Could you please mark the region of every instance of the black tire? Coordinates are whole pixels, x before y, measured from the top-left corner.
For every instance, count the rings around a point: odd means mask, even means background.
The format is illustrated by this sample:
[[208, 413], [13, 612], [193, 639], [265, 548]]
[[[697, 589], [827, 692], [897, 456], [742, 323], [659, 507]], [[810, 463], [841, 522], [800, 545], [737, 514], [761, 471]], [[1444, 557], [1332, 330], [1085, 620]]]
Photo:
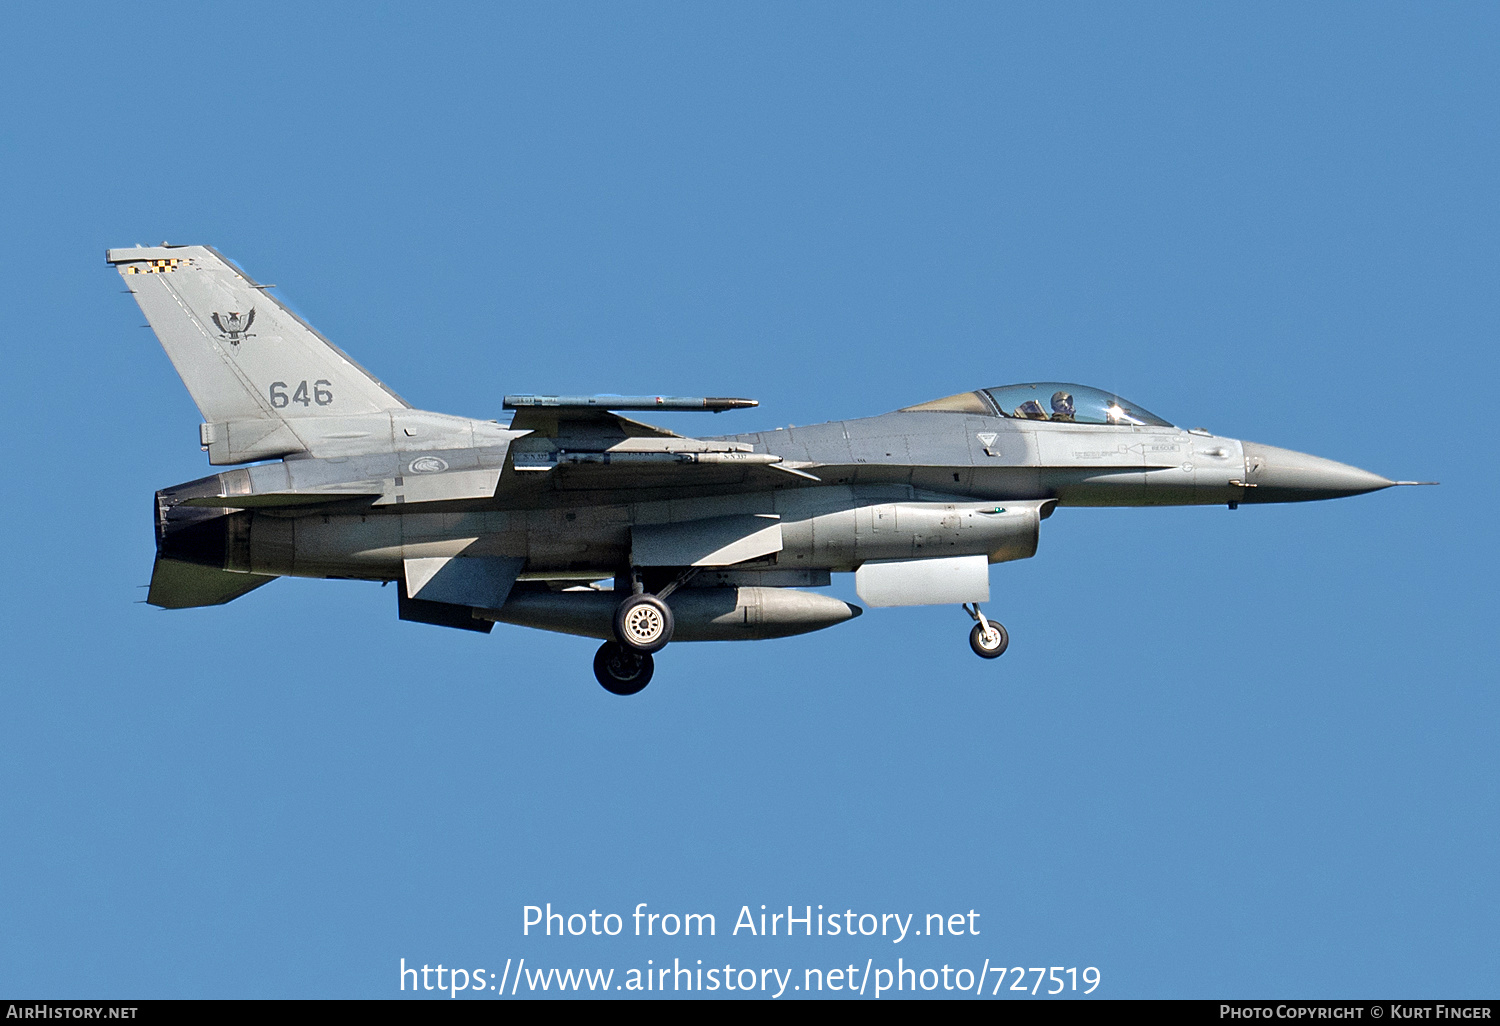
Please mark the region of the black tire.
[[674, 628], [674, 620], [671, 610], [664, 601], [650, 594], [631, 595], [621, 602], [614, 615], [613, 630], [616, 640], [625, 647], [639, 653], [651, 653], [661, 650], [671, 639]]
[[969, 642], [973, 651], [982, 658], [991, 659], [997, 658], [1005, 652], [1009, 642], [1008, 633], [1002, 624], [995, 621], [986, 621], [991, 628], [998, 634], [998, 643], [992, 646], [986, 646], [984, 642], [984, 625], [980, 623], [975, 623], [970, 633]]
[[654, 672], [654, 659], [650, 654], [635, 652], [615, 642], [605, 642], [596, 653], [593, 664], [596, 680], [610, 693], [623, 696], [633, 695], [641, 691], [649, 684]]

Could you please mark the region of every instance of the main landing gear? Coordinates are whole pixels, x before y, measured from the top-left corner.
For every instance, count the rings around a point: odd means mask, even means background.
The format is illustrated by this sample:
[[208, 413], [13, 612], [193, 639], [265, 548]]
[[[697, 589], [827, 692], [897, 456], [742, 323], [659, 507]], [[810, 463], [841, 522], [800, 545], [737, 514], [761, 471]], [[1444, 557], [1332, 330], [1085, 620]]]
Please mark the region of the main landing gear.
[[[654, 673], [653, 654], [666, 646], [672, 637], [674, 626], [672, 610], [664, 600], [693, 574], [690, 569], [654, 594], [644, 592], [637, 572], [632, 574], [632, 593], [622, 600], [616, 608], [612, 621], [613, 640], [605, 641], [594, 656], [593, 667], [597, 680], [610, 693], [623, 696], [636, 694], [648, 685]], [[975, 622], [969, 634], [969, 644], [977, 656], [994, 660], [1005, 652], [1010, 641], [1004, 625], [983, 616], [977, 603], [963, 605], [964, 610]]]
[[596, 653], [594, 667], [596, 678], [607, 691], [619, 695], [635, 695], [648, 684], [654, 672], [653, 654], [666, 646], [671, 639], [674, 629], [673, 614], [665, 599], [697, 572], [690, 566], [654, 594], [644, 592], [638, 569], [631, 571], [632, 593], [620, 602], [613, 617], [612, 628], [615, 640], [605, 642]]
[[651, 654], [634, 651], [614, 641], [607, 641], [598, 650], [593, 662], [594, 671], [599, 682], [610, 693], [623, 696], [633, 695], [644, 689], [651, 679], [654, 672], [654, 660]]
[[613, 633], [620, 644], [638, 653], [649, 654], [660, 650], [670, 641], [674, 627], [673, 616], [670, 608], [660, 597], [643, 593], [629, 596], [618, 605], [613, 620]]
[[982, 658], [991, 659], [997, 658], [1005, 652], [1009, 642], [1008, 633], [1002, 624], [996, 621], [986, 619], [981, 613], [977, 602], [971, 606], [967, 603], [962, 607], [976, 622], [969, 635], [969, 642], [974, 652]]

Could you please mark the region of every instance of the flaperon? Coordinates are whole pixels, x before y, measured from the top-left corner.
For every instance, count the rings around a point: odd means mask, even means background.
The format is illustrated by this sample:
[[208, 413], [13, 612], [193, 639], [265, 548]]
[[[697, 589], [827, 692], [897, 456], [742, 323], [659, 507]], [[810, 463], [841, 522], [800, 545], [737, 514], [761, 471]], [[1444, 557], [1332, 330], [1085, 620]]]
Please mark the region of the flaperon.
[[1404, 482], [1302, 453], [1179, 428], [1112, 392], [1066, 383], [1030, 383], [975, 390], [863, 419], [736, 435], [685, 437], [620, 414], [644, 409], [722, 411], [756, 406], [748, 399], [596, 396], [505, 396], [510, 424], [415, 410], [210, 247], [165, 246], [108, 250], [203, 415], [199, 441], [214, 465], [254, 464], [156, 492], [157, 555], [148, 601], [167, 609], [222, 604], [282, 576], [396, 581], [401, 619], [486, 632], [501, 621], [603, 639], [593, 664], [601, 685], [618, 695], [638, 692], [652, 678], [654, 654], [670, 641], [768, 639], [820, 629], [860, 615], [860, 608], [816, 591], [836, 572], [854, 572], [859, 596], [872, 606], [960, 603], [971, 618], [970, 644], [978, 655], [994, 659], [1009, 643], [1004, 627], [979, 612], [989, 597], [988, 564], [1033, 556], [1042, 522], [1059, 506], [1236, 505], [1353, 496]]

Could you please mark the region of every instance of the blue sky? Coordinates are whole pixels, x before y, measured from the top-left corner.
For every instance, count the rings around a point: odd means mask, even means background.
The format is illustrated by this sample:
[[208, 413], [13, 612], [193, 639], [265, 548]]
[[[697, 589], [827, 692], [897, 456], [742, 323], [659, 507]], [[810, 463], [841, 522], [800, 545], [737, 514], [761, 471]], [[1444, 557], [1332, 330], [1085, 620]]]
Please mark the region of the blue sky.
[[[647, 960], [796, 968], [861, 964], [1098, 966], [1101, 996], [1495, 996], [1500, 969], [1500, 838], [1492, 404], [1497, 317], [1497, 10], [1487, 5], [268, 5], [90, 5], [7, 10], [0, 38], [0, 186], [13, 271], [1, 281], [11, 496], [0, 513], [11, 545], [0, 719], [0, 992], [34, 997], [393, 997], [406, 964], [644, 967]], [[1268, 509], [1061, 510], [1045, 524], [1037, 558], [992, 569], [992, 612], [1010, 627], [1011, 650], [992, 664], [970, 654], [956, 608], [878, 610], [825, 633], [755, 645], [673, 645], [643, 695], [620, 701], [591, 680], [592, 642], [501, 626], [489, 638], [396, 621], [393, 591], [349, 582], [279, 581], [223, 608], [167, 613], [138, 603], [152, 563], [151, 491], [207, 473], [191, 403], [102, 251], [161, 240], [218, 246], [419, 408], [496, 418], [506, 391], [751, 395], [762, 407], [714, 419], [718, 432], [872, 414], [970, 388], [1027, 380], [1076, 380], [1118, 392], [1173, 421], [1443, 485]], [[888, 940], [726, 936], [742, 904], [878, 913], [980, 912], [980, 936]], [[522, 937], [523, 905], [715, 913], [715, 939]]]

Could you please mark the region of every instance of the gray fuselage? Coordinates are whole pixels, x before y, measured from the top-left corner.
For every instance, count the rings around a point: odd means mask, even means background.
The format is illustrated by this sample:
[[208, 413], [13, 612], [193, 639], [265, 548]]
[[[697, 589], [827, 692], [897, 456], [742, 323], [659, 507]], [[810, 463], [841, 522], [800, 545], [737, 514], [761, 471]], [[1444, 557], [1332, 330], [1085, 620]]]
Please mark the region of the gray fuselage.
[[[612, 577], [630, 568], [632, 528], [747, 514], [779, 517], [783, 547], [745, 568], [848, 572], [869, 560], [984, 554], [994, 563], [1035, 554], [1038, 523], [1056, 506], [1214, 505], [1319, 499], [1383, 489], [1391, 481], [1350, 466], [1282, 449], [1166, 426], [1063, 423], [960, 412], [916, 411], [708, 439], [777, 458], [803, 472], [770, 484], [738, 464], [698, 467], [690, 490], [665, 467], [658, 479], [640, 465], [556, 467], [544, 475], [516, 471], [516, 451], [568, 454], [569, 438], [540, 439], [490, 426], [496, 446], [330, 458], [299, 458], [226, 472], [157, 493], [158, 535], [162, 556], [263, 575], [400, 580], [404, 560], [465, 555], [523, 558], [522, 578], [567, 575], [581, 579]], [[399, 493], [422, 479], [424, 465], [451, 473], [499, 471], [494, 497], [430, 501], [408, 507]], [[333, 487], [374, 480], [398, 491], [393, 502], [328, 498]], [[318, 488], [307, 505], [254, 509], [256, 494]]]

